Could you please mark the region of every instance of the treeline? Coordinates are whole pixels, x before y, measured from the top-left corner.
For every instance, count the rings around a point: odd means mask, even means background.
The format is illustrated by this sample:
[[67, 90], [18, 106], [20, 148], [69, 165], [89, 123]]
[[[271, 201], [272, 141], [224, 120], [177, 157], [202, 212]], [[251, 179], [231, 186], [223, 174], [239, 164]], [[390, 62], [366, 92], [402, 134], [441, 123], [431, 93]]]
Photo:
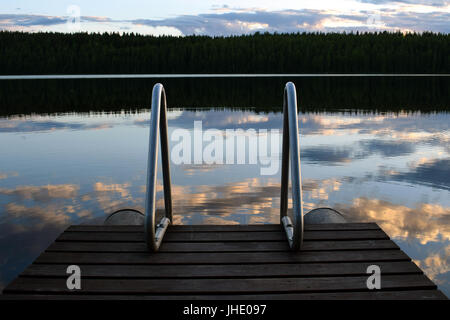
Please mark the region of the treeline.
[[450, 80], [446, 77], [401, 77], [397, 78], [388, 77], [364, 78], [345, 77], [341, 78], [289, 78], [185, 79], [120, 79], [98, 80], [36, 80], [0, 81], [0, 117], [15, 115], [68, 113], [75, 112], [115, 112], [119, 111], [134, 112], [144, 109], [149, 109], [153, 85], [160, 80], [166, 89], [169, 108], [181, 108], [198, 109], [215, 107], [238, 108], [242, 110], [250, 109], [259, 112], [281, 112], [282, 108], [284, 84], [288, 81], [293, 81], [297, 88], [299, 108], [302, 111], [323, 112], [321, 111], [379, 112], [422, 111], [420, 112], [450, 111]]
[[259, 34], [225, 37], [192, 36], [180, 37], [158, 37], [133, 34], [86, 34], [0, 32], [0, 74], [93, 74], [130, 73], [450, 73], [450, 35], [430, 33], [415, 34], [389, 33], [335, 33]]

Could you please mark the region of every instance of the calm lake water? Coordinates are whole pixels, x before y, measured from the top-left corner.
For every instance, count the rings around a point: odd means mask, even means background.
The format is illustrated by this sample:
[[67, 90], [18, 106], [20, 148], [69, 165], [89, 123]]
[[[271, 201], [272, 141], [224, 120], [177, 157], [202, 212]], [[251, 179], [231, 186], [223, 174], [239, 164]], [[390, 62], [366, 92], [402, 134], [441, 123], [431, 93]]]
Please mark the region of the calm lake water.
[[[304, 211], [323, 206], [337, 208], [351, 221], [376, 221], [387, 233], [439, 286], [446, 295], [450, 296], [450, 113], [441, 107], [436, 112], [402, 111], [401, 104], [396, 111], [370, 112], [351, 105], [344, 110], [322, 111], [303, 110], [299, 115]], [[97, 108], [91, 112], [76, 112], [86, 110], [79, 100], [63, 106], [74, 112], [55, 113], [50, 111], [24, 110], [28, 105], [20, 95], [5, 102], [5, 109], [11, 110], [12, 103], [22, 106], [18, 114], [8, 111], [0, 119], [0, 288], [8, 283], [40, 254], [68, 225], [101, 221], [114, 210], [129, 207], [143, 210], [150, 110], [122, 104], [123, 111], [99, 112]], [[262, 164], [179, 164], [172, 162], [171, 167], [175, 224], [236, 224], [277, 223], [279, 219], [280, 169], [272, 175], [261, 175]], [[231, 102], [222, 104], [212, 101], [209, 109], [178, 106], [169, 111], [169, 137], [180, 128], [192, 135], [195, 121], [202, 121], [203, 130], [216, 129], [223, 134], [228, 129], [254, 129], [254, 137], [264, 136], [264, 129], [282, 130], [281, 100], [273, 109], [258, 108], [258, 103], [238, 108]], [[159, 207], [163, 208], [162, 187], [158, 191]], [[60, 96], [54, 105], [61, 106], [64, 99]], [[177, 141], [169, 141], [172, 151]], [[280, 160], [280, 155], [273, 153], [273, 159]], [[168, 92], [176, 91], [166, 86]]]

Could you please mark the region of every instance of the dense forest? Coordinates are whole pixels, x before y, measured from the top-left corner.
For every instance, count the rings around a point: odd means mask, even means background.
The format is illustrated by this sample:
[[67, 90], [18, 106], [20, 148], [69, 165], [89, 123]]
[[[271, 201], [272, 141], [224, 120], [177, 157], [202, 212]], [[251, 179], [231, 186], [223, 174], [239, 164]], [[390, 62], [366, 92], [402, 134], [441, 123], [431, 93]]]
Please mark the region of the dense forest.
[[201, 109], [206, 108], [238, 108], [242, 110], [250, 109], [259, 112], [282, 112], [283, 90], [286, 81], [293, 81], [297, 87], [299, 110], [315, 112], [330, 111], [385, 112], [417, 111], [424, 112], [448, 111], [450, 104], [450, 80], [446, 77], [371, 77], [359, 78], [353, 77], [331, 78], [327, 77], [315, 78], [285, 77], [287, 78], [258, 78], [249, 80], [248, 78], [184, 79], [104, 79], [98, 80], [88, 79], [76, 80], [72, 79], [60, 80], [24, 80], [0, 81], [0, 117], [16, 115], [69, 113], [74, 112], [138, 112], [144, 109], [149, 110], [153, 84], [158, 81], [162, 82], [166, 90], [169, 108]]
[[180, 37], [160, 37], [111, 33], [99, 34], [77, 33], [73, 34], [47, 33], [0, 32], [0, 74], [87, 74], [136, 73], [450, 73], [450, 35], [430, 33], [414, 34], [390, 33], [335, 33], [259, 34], [225, 37], [192, 36]]

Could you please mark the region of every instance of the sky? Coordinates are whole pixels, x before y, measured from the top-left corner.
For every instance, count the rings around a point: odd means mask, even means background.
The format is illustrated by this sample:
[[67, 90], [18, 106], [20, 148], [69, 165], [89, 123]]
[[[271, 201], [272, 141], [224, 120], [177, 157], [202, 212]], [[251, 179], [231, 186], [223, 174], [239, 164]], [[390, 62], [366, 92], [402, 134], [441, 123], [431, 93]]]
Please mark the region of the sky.
[[222, 36], [249, 34], [256, 32], [317, 32], [384, 31], [417, 32], [429, 31], [445, 33], [450, 32], [450, 1], [444, 0], [316, 0], [269, 0], [240, 0], [211, 0], [166, 0], [162, 1], [140, 0], [0, 0], [0, 30], [35, 32], [43, 31], [66, 32], [133, 32], [142, 34], [183, 36], [195, 34], [199, 35]]

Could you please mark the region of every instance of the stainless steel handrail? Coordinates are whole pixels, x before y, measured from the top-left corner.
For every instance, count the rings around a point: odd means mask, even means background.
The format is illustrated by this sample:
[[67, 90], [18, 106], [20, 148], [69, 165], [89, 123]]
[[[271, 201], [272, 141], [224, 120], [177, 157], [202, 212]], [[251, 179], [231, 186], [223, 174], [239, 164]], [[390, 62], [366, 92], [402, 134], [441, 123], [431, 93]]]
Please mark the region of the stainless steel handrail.
[[[152, 251], [158, 251], [167, 228], [172, 221], [172, 205], [171, 190], [168, 143], [167, 106], [165, 90], [162, 84], [158, 83], [153, 87], [152, 95], [149, 144], [147, 174], [147, 183], [145, 207], [145, 230], [147, 246]], [[165, 209], [165, 215], [156, 226], [156, 193], [158, 150], [158, 139], [161, 135], [161, 154], [163, 178]]]
[[[287, 236], [290, 248], [293, 250], [300, 250], [303, 243], [303, 211], [302, 198], [301, 177], [300, 158], [299, 137], [297, 111], [297, 103], [296, 90], [295, 86], [291, 81], [285, 84], [283, 104], [283, 131], [282, 154], [281, 200], [280, 201], [280, 222], [283, 226]], [[289, 166], [291, 171], [292, 196], [293, 202], [293, 220], [287, 215], [288, 204], [289, 168]]]
[[[172, 219], [172, 207], [170, 173], [169, 162], [167, 112], [166, 94], [163, 85], [158, 83], [154, 86], [152, 95], [151, 116], [149, 146], [145, 216], [145, 225], [146, 241], [149, 249], [156, 252], [160, 246], [164, 235]], [[300, 161], [296, 90], [293, 82], [289, 82], [285, 85], [283, 107], [283, 137], [280, 218], [288, 239], [289, 245], [293, 250], [300, 250], [303, 242], [303, 214]], [[161, 151], [165, 208], [165, 215], [156, 226], [156, 193], [158, 146], [159, 135], [161, 135]], [[292, 220], [287, 214], [288, 202], [289, 168], [291, 172], [293, 207], [293, 216]]]

